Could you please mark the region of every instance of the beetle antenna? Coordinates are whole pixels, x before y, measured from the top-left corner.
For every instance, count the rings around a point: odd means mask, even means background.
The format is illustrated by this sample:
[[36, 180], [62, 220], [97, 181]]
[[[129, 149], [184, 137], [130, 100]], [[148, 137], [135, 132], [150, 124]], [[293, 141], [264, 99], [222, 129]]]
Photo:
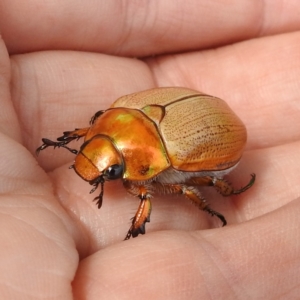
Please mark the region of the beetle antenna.
[[93, 201], [97, 201], [96, 204], [98, 207], [98, 209], [100, 209], [102, 205], [104, 192], [104, 183], [105, 181], [102, 175], [101, 177], [99, 177], [97, 181], [93, 184], [94, 186], [94, 188], [89, 192], [92, 193], [98, 188], [99, 184], [101, 185], [101, 190], [99, 196], [95, 197]]
[[104, 192], [104, 179], [100, 182], [101, 186], [101, 191], [98, 197], [99, 197], [97, 204], [98, 204], [98, 208], [100, 208], [102, 205], [103, 198]]

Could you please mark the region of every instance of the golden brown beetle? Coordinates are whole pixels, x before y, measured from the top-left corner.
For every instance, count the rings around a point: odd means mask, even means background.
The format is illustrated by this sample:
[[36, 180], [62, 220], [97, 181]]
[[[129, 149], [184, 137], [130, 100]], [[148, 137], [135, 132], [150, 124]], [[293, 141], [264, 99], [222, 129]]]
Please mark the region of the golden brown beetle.
[[[108, 110], [97, 112], [90, 121], [90, 127], [64, 132], [62, 137], [57, 138], [56, 142], [43, 138], [43, 145], [37, 149], [37, 154], [42, 150], [50, 146], [65, 148], [77, 155], [73, 167], [79, 176], [94, 186], [92, 193], [101, 184], [100, 196], [96, 197], [98, 208], [102, 206], [103, 188], [105, 180], [122, 179], [125, 188], [133, 195], [138, 196], [141, 201], [125, 239], [145, 233], [145, 223], [150, 221], [151, 205], [150, 199], [153, 193], [174, 194], [183, 194], [199, 208], [219, 218], [225, 226], [226, 221], [223, 215], [211, 209], [195, 186], [212, 186], [224, 196], [239, 194], [245, 191], [252, 186], [255, 180], [255, 174], [251, 174], [252, 178], [246, 186], [238, 190], [234, 190], [222, 177], [227, 174], [237, 165], [241, 157], [246, 141], [246, 127], [223, 100], [190, 89], [172, 87], [170, 88], [157, 88], [120, 97]], [[65, 146], [70, 142], [85, 136], [85, 140], [79, 151]]]

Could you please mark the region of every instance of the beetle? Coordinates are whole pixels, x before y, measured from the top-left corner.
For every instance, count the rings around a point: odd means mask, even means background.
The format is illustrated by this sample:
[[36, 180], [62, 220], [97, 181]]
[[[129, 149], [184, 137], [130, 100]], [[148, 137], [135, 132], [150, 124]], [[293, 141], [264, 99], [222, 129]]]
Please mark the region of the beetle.
[[[240, 194], [250, 188], [254, 183], [256, 175], [252, 173], [249, 183], [240, 189], [234, 189], [223, 177], [235, 168], [240, 161], [247, 138], [246, 128], [240, 119], [223, 100], [188, 88], [168, 87], [164, 88], [156, 88], [124, 96], [118, 99], [106, 110], [100, 110], [91, 118], [89, 127], [67, 131], [55, 141], [43, 138], [43, 143], [36, 151], [37, 155], [47, 147], [64, 148], [76, 155], [74, 163], [71, 167], [83, 179], [93, 186], [92, 193], [100, 186], [100, 194], [94, 199], [100, 209], [102, 205], [104, 186], [105, 182], [109, 180], [122, 179], [125, 189], [131, 194], [138, 197], [140, 201], [139, 206], [128, 231], [125, 240], [145, 233], [145, 223], [150, 222], [151, 206], [151, 198], [154, 193], [184, 195], [189, 199], [199, 208], [220, 219], [224, 227], [227, 223], [225, 217], [211, 208], [199, 191], [197, 186], [212, 186], [224, 196]], [[72, 141], [83, 137], [84, 141], [79, 150], [73, 149], [66, 146]]]

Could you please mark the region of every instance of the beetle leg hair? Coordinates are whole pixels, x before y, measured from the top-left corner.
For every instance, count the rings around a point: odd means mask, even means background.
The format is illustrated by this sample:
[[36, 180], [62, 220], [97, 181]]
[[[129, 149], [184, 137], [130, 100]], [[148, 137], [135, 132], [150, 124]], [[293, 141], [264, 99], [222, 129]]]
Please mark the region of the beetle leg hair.
[[60, 148], [60, 147], [64, 148], [68, 150], [72, 153], [74, 154], [78, 154], [78, 150], [70, 148], [66, 145], [72, 141], [77, 140], [86, 135], [89, 129], [90, 128], [83, 128], [81, 129], [76, 129], [73, 131], [67, 131], [63, 132], [63, 136], [57, 138], [57, 141], [53, 141], [45, 138], [42, 138], [42, 140], [43, 144], [39, 147], [36, 150], [36, 154], [38, 155], [40, 151], [41, 151], [48, 147], [52, 147], [56, 148], [56, 147]]
[[211, 176], [199, 177], [192, 178], [188, 181], [191, 185], [210, 186], [214, 186], [214, 187], [221, 195], [225, 196], [236, 195], [244, 192], [248, 189], [254, 184], [256, 176], [255, 174], [251, 174], [251, 178], [248, 184], [245, 186], [239, 189], [234, 189], [231, 185], [230, 183], [223, 179]]
[[172, 184], [153, 182], [153, 184], [158, 192], [160, 193], [171, 194], [182, 194], [192, 201], [193, 205], [194, 204], [200, 209], [209, 213], [210, 215], [218, 217], [222, 222], [222, 223], [224, 227], [227, 223], [227, 222], [224, 216], [210, 208], [208, 204], [205, 199], [196, 188], [192, 186], [188, 186], [180, 184]]
[[146, 222], [150, 222], [151, 206], [151, 202], [150, 200], [151, 196], [149, 192], [146, 187], [147, 186], [141, 185], [142, 186], [136, 185], [135, 185], [125, 180], [124, 185], [124, 186], [130, 194], [134, 195], [139, 197], [141, 201], [140, 202], [138, 209], [135, 215], [132, 219], [132, 224], [124, 240], [127, 240], [131, 238], [129, 237], [136, 237], [140, 234], [145, 234], [145, 224]]
[[227, 223], [227, 222], [224, 216], [210, 208], [205, 199], [196, 188], [192, 187], [187, 187], [183, 186], [182, 191], [183, 189], [183, 194], [193, 202], [198, 208], [203, 210], [207, 212], [211, 215], [213, 216], [217, 216], [222, 222], [222, 223], [224, 227]]
[[210, 215], [218, 217], [222, 222], [224, 227], [227, 223], [227, 222], [224, 216], [216, 211], [210, 208], [205, 199], [193, 185], [208, 186], [212, 186], [224, 196], [240, 194], [250, 188], [254, 183], [256, 178], [255, 174], [251, 174], [251, 178], [248, 184], [240, 189], [236, 190], [226, 181], [223, 179], [211, 176], [197, 177], [192, 178], [187, 181], [187, 183], [193, 186], [178, 184], [172, 184], [153, 181], [145, 185], [140, 185], [134, 184], [128, 181], [124, 181], [124, 186], [129, 193], [140, 198], [141, 202], [137, 211], [132, 221], [132, 224], [125, 238], [125, 241], [131, 237], [135, 237], [141, 234], [145, 234], [145, 223], [150, 222], [151, 206], [150, 200], [151, 196], [150, 192], [156, 191], [156, 192], [164, 194], [183, 194], [189, 199], [200, 209], [210, 214]]

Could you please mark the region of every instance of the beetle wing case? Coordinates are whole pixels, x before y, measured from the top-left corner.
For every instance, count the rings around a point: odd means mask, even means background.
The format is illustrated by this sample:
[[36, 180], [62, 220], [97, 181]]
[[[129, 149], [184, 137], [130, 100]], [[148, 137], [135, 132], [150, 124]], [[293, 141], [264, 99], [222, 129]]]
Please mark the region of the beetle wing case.
[[[201, 93], [190, 89], [182, 88], [158, 88], [121, 97], [111, 107], [128, 107], [136, 109], [140, 109], [151, 119], [155, 122], [165, 145], [172, 167], [178, 170], [191, 172], [198, 171], [225, 170], [237, 164], [241, 157], [247, 138], [246, 128], [242, 122], [231, 109], [226, 102], [218, 98]], [[158, 114], [159, 109], [152, 109], [158, 106], [162, 109]]]
[[146, 106], [155, 104], [159, 105], [164, 106], [177, 101], [180, 101], [186, 98], [189, 98], [194, 95], [199, 95], [199, 92], [191, 89], [186, 88], [166, 87], [161, 88], [156, 88], [127, 95], [121, 97], [114, 102], [111, 107], [125, 107], [130, 108], [141, 109]]
[[240, 120], [223, 100], [213, 97], [205, 95], [199, 95], [169, 104], [165, 108], [166, 112], [164, 117], [160, 124], [161, 133], [167, 149], [172, 166], [176, 169], [184, 171], [217, 170], [223, 170], [232, 167], [240, 160], [246, 140], [246, 128]]

